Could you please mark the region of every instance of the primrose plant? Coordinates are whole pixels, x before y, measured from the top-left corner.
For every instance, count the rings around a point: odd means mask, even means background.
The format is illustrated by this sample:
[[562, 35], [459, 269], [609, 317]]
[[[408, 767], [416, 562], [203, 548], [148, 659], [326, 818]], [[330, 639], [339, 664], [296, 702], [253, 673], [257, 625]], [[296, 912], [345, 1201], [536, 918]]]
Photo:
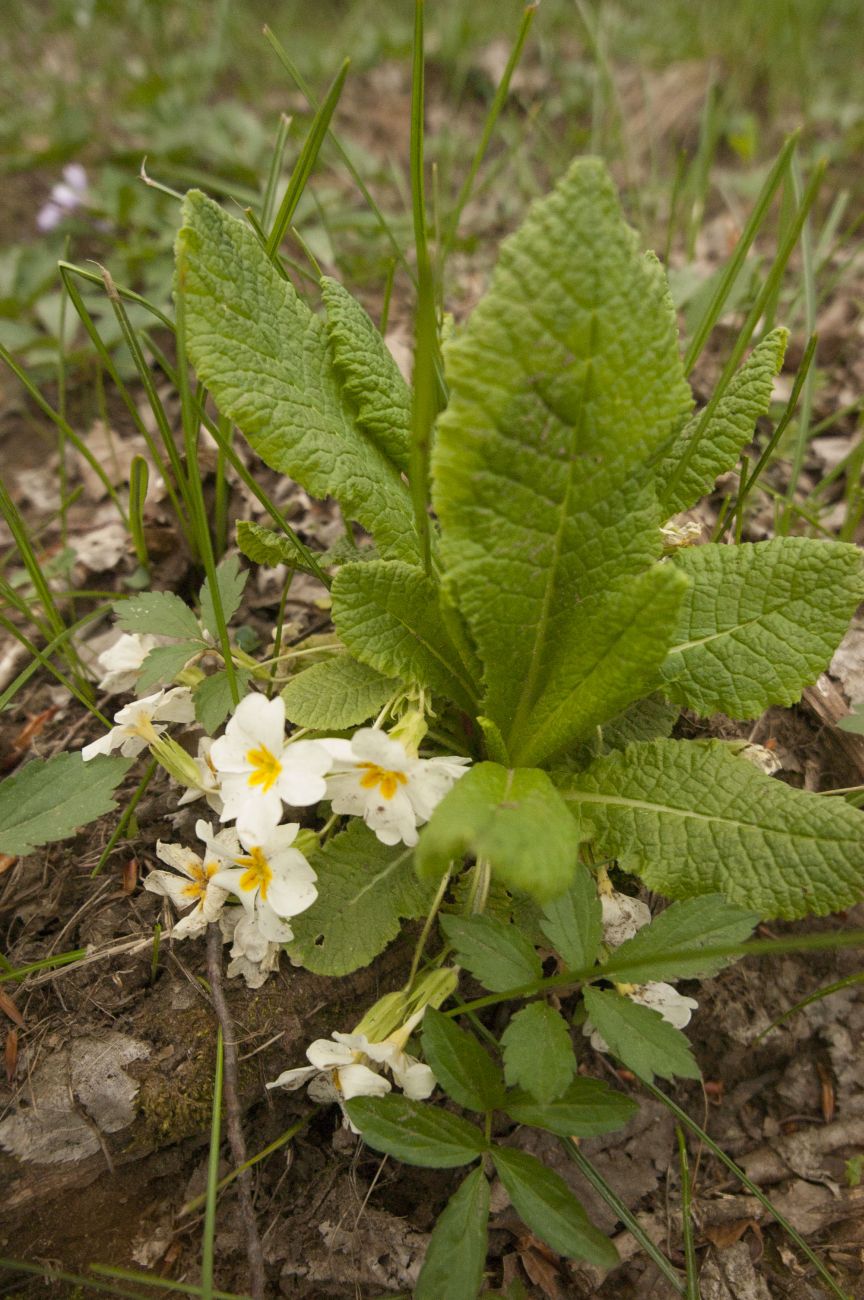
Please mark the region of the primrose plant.
[[[475, 1296], [482, 1284], [493, 1173], [528, 1227], [555, 1250], [607, 1269], [617, 1257], [558, 1174], [507, 1139], [516, 1125], [534, 1126], [568, 1142], [623, 1126], [635, 1105], [623, 1092], [579, 1073], [575, 1043], [612, 1056], [640, 1080], [699, 1076], [683, 1030], [697, 1002], [675, 983], [715, 974], [761, 918], [797, 918], [847, 907], [861, 895], [864, 818], [853, 806], [778, 783], [733, 743], [672, 738], [680, 710], [753, 719], [771, 704], [790, 705], [826, 666], [864, 592], [860, 555], [853, 546], [792, 536], [753, 544], [700, 543], [682, 514], [733, 466], [768, 403], [787, 340], [782, 328], [764, 335], [733, 379], [697, 415], [679, 354], [675, 316], [659, 262], [639, 250], [602, 164], [580, 159], [505, 244], [486, 297], [443, 344], [443, 391], [428, 458], [412, 396], [367, 314], [335, 280], [321, 278], [321, 311], [306, 305], [255, 231], [197, 191], [187, 195], [177, 246], [176, 298], [186, 353], [224, 419], [234, 423], [266, 464], [341, 506], [350, 543], [325, 557], [335, 635], [317, 641], [312, 665], [293, 672], [294, 650], [259, 659], [219, 641], [215, 603], [229, 621], [240, 605], [243, 576], [232, 558], [201, 591], [201, 618], [170, 593], [140, 593], [116, 606], [124, 638], [106, 660], [106, 687], [137, 690], [109, 733], [83, 750], [93, 771], [146, 748], [205, 807], [194, 846], [161, 843], [147, 887], [178, 905], [177, 940], [218, 921], [231, 948], [231, 972], [262, 983], [286, 948], [292, 962], [320, 975], [344, 976], [369, 963], [409, 921], [423, 919], [404, 986], [380, 999], [353, 1029], [315, 1042], [272, 1083], [340, 1103], [347, 1123], [373, 1147], [416, 1165], [471, 1168], [437, 1223], [417, 1286], [419, 1300]], [[507, 1002], [514, 1010], [499, 1040], [479, 1038], [453, 995], [466, 976], [486, 990], [468, 1009]], [[238, 524], [238, 546], [252, 561], [276, 564], [293, 552], [285, 537], [247, 521]], [[616, 867], [672, 901], [658, 916], [612, 883]], [[200, 728], [196, 756], [168, 728]]]

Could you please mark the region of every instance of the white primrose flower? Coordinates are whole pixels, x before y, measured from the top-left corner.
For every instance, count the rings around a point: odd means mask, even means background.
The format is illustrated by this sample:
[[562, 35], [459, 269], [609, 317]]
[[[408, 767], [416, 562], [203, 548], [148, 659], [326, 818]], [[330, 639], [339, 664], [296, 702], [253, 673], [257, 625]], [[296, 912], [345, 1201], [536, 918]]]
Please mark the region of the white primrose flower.
[[319, 742], [333, 758], [332, 769], [325, 783], [334, 813], [362, 816], [381, 842], [392, 845], [402, 842], [410, 846], [418, 842], [417, 827], [429, 820], [435, 807], [465, 771], [470, 760], [462, 757], [438, 757], [426, 760], [411, 756], [401, 742], [374, 728], [362, 728], [350, 739], [323, 739]]
[[115, 726], [107, 733], [81, 750], [83, 760], [88, 761], [99, 754], [109, 754], [118, 747], [124, 757], [135, 757], [156, 740], [170, 722], [186, 723], [194, 720], [194, 706], [190, 690], [185, 687], [174, 687], [137, 700], [125, 706], [114, 715]]
[[113, 645], [98, 656], [98, 663], [105, 670], [105, 674], [99, 682], [99, 689], [110, 694], [120, 694], [133, 690], [139, 673], [145, 659], [151, 650], [160, 644], [156, 637], [146, 634], [122, 633]]
[[276, 826], [281, 818], [283, 802], [292, 806], [312, 805], [326, 796], [324, 776], [331, 766], [330, 754], [316, 741], [286, 742], [284, 701], [278, 696], [270, 701], [260, 693], [252, 693], [242, 700], [227, 725], [225, 734], [214, 742], [210, 751], [210, 762], [219, 776], [223, 806], [219, 820], [226, 822], [236, 819], [259, 835]]
[[213, 878], [221, 865], [215, 857], [201, 859], [196, 853], [178, 844], [157, 841], [157, 857], [175, 870], [171, 871], [153, 870], [144, 881], [144, 887], [151, 892], [170, 898], [178, 910], [183, 910], [194, 904], [193, 908], [172, 927], [171, 936], [176, 939], [196, 936], [202, 933], [208, 924], [218, 919], [229, 892], [213, 883]]
[[86, 171], [80, 164], [72, 163], [63, 168], [63, 181], [52, 187], [49, 201], [42, 206], [36, 216], [36, 224], [39, 231], [47, 232], [57, 227], [64, 218], [86, 204], [90, 195]]
[[384, 1096], [392, 1090], [390, 1082], [363, 1062], [361, 1053], [346, 1044], [325, 1039], [319, 1039], [310, 1044], [305, 1053], [310, 1065], [284, 1071], [273, 1081], [266, 1084], [267, 1089], [279, 1087], [294, 1090], [308, 1083], [308, 1094], [312, 1100], [321, 1104], [338, 1103], [343, 1110], [343, 1121], [355, 1133], [359, 1132], [345, 1113], [343, 1103], [357, 1096]]
[[288, 919], [305, 911], [317, 898], [316, 875], [303, 854], [292, 846], [300, 826], [296, 822], [270, 828], [262, 838], [242, 826], [214, 835], [208, 823], [199, 820], [195, 831], [222, 864], [213, 877], [214, 883], [236, 896], [264, 940], [278, 944], [289, 942], [294, 936]]
[[426, 1009], [425, 1004], [398, 1029], [380, 1042], [370, 1042], [366, 1035], [357, 1033], [349, 1034], [334, 1032], [332, 1036], [334, 1040], [352, 1048], [388, 1071], [405, 1095], [414, 1100], [426, 1100], [434, 1090], [437, 1081], [430, 1067], [404, 1051], [405, 1046], [413, 1030], [422, 1018]]
[[242, 907], [231, 907], [223, 910], [220, 916], [220, 926], [224, 941], [232, 943], [227, 971], [228, 977], [242, 976], [250, 989], [260, 988], [278, 967], [282, 948], [281, 944], [266, 939], [258, 928], [254, 914], [250, 916]]

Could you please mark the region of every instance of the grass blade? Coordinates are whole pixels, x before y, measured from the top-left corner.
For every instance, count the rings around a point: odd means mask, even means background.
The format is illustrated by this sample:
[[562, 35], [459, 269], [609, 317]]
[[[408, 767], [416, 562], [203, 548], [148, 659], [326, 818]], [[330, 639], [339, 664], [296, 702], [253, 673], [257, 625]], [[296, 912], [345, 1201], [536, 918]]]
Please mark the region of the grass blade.
[[772, 1203], [770, 1199], [747, 1175], [691, 1117], [669, 1097], [653, 1085], [641, 1080], [642, 1086], [654, 1097], [670, 1110], [683, 1125], [696, 1135], [699, 1139], [738, 1180], [771, 1214], [790, 1239], [812, 1264], [831, 1293], [838, 1300], [849, 1300], [848, 1296], [840, 1289], [824, 1265], [793, 1226]]
[[215, 1300], [214, 1279], [214, 1259], [216, 1208], [219, 1177], [218, 1172], [221, 1137], [222, 1100], [224, 1057], [221, 1025], [217, 1030], [216, 1053], [210, 1139], [208, 1162], [202, 1249], [201, 1295], [206, 1300]]
[[561, 1138], [559, 1142], [567, 1155], [580, 1170], [606, 1203], [626, 1226], [630, 1233], [654, 1263], [676, 1292], [680, 1295], [686, 1294], [679, 1275], [670, 1262], [646, 1233], [630, 1210], [599, 1172], [572, 1140]]
[[698, 1269], [695, 1247], [692, 1218], [692, 1189], [686, 1139], [680, 1124], [676, 1129], [680, 1165], [682, 1230], [686, 1267], [686, 1292], [687, 1300], [700, 1300]]
[[309, 133], [296, 163], [272, 228], [268, 236], [266, 250], [269, 256], [274, 259], [293, 218], [294, 213], [317, 160], [321, 148], [328, 133], [330, 122], [342, 92], [350, 63], [350, 59], [345, 58], [312, 122]]
[[429, 481], [432, 426], [438, 409], [437, 396], [438, 341], [435, 308], [435, 291], [428, 248], [425, 201], [424, 162], [424, 0], [415, 0], [415, 17], [412, 74], [411, 127], [410, 153], [412, 205], [418, 281], [415, 333], [416, 337], [412, 410], [412, 437], [409, 478], [416, 526], [424, 568], [427, 573], [432, 572], [431, 537], [429, 511]]
[[733, 253], [696, 329], [686, 351], [684, 362], [685, 373], [690, 374], [708, 339], [721, 313], [748, 253], [763, 223], [771, 203], [789, 168], [791, 159], [797, 144], [798, 132], [789, 137], [770, 171]]

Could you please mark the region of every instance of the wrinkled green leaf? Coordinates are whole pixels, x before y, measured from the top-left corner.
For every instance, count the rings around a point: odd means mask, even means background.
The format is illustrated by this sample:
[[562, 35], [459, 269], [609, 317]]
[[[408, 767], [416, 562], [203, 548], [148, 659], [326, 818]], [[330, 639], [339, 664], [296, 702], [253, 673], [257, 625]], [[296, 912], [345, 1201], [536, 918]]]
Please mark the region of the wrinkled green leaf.
[[799, 699], [802, 691], [826, 668], [864, 594], [861, 551], [852, 545], [787, 536], [760, 543], [731, 546], [712, 544], [682, 549], [674, 558], [674, 565], [692, 580], [684, 599], [676, 640], [665, 663], [666, 691], [673, 699], [705, 715], [720, 710], [736, 718], [754, 718], [771, 704], [789, 705]]
[[355, 657], [385, 675], [415, 681], [467, 709], [472, 709], [474, 688], [447, 631], [441, 612], [438, 588], [420, 569], [400, 562], [373, 561], [345, 565], [335, 576], [332, 589], [333, 617], [338, 634]]
[[437, 807], [426, 827], [422, 830], [417, 851], [417, 867], [422, 876], [442, 875], [450, 861], [469, 853], [491, 863], [493, 874], [509, 887], [517, 888], [541, 900], [560, 894], [570, 883], [576, 866], [580, 832], [567, 806], [545, 772], [534, 769], [508, 769], [493, 763], [480, 763], [470, 768]]
[[334, 368], [344, 393], [351, 401], [359, 427], [378, 445], [389, 460], [407, 472], [409, 465], [411, 418], [411, 393], [382, 337], [361, 305], [336, 281], [324, 275], [319, 283], [326, 310], [326, 329], [332, 352]]
[[445, 584], [466, 618], [484, 665], [488, 695], [484, 712], [500, 726], [506, 740], [526, 725], [534, 702], [547, 679], [549, 653], [561, 646], [574, 606], [628, 574], [639, 573], [658, 556], [660, 509], [641, 466], [668, 441], [693, 403], [678, 354], [675, 315], [659, 263], [638, 253], [635, 233], [623, 221], [613, 185], [600, 161], [580, 158], [549, 196], [534, 204], [520, 230], [504, 243], [490, 290], [443, 350], [451, 400], [439, 420], [433, 463], [435, 509], [441, 521]]
[[623, 711], [629, 705], [655, 690], [662, 680], [661, 671], [689, 582], [668, 562], [614, 585], [611, 590], [588, 599], [574, 609], [570, 626], [562, 629], [560, 646], [550, 653], [547, 680], [522, 726], [514, 729], [510, 743], [511, 760], [521, 766], [534, 766], [547, 762]]
[[356, 1097], [346, 1102], [346, 1110], [367, 1144], [408, 1164], [434, 1168], [452, 1168], [470, 1163], [487, 1150], [488, 1145], [481, 1131], [468, 1121], [432, 1105], [395, 1095], [389, 1095], [381, 1098]]
[[496, 1109], [502, 1104], [504, 1095], [503, 1081], [498, 1067], [473, 1035], [461, 1029], [452, 1018], [430, 1007], [424, 1015], [422, 1036], [423, 1054], [441, 1087], [458, 1104], [468, 1109], [481, 1112]]
[[121, 630], [132, 633], [148, 633], [152, 635], [162, 635], [179, 639], [201, 641], [202, 633], [196, 616], [180, 597], [170, 592], [142, 592], [123, 600], [114, 603], [113, 607], [117, 625]]
[[526, 1152], [495, 1146], [491, 1152], [497, 1173], [517, 1212], [533, 1233], [559, 1253], [568, 1257], [584, 1259], [603, 1269], [613, 1268], [619, 1261], [617, 1252], [613, 1243], [591, 1224], [583, 1208], [560, 1177]]
[[[660, 497], [667, 514], [671, 516], [687, 508], [711, 491], [718, 477], [735, 466], [742, 448], [752, 436], [757, 418], [768, 412], [775, 376], [781, 368], [788, 338], [788, 330], [779, 328], [770, 332], [753, 350], [731, 382], [716, 408], [680, 481], [672, 492], [661, 487]], [[701, 413], [697, 413], [684, 427], [671, 450], [658, 467], [658, 480], [664, 485], [684, 453], [686, 447], [701, 421]]]
[[235, 421], [259, 456], [273, 469], [294, 478], [316, 497], [335, 496], [349, 519], [356, 519], [374, 535], [382, 553], [411, 561], [419, 553], [409, 494], [399, 468], [357, 424], [339, 389], [323, 320], [311, 312], [286, 278], [281, 277], [248, 225], [228, 214], [199, 191], [188, 192], [183, 204], [184, 224], [176, 240], [177, 284], [184, 303], [188, 355], [224, 415]]
[[[229, 553], [216, 568], [216, 578], [226, 627], [230, 623], [240, 606], [242, 596], [248, 577], [248, 571], [242, 570], [237, 556]], [[218, 645], [219, 639], [219, 631], [216, 619], [209, 578], [204, 581], [199, 594], [202, 623]]]
[[584, 969], [591, 966], [596, 959], [602, 937], [602, 925], [601, 906], [594, 877], [586, 867], [579, 865], [569, 891], [543, 904], [540, 927], [552, 946], [571, 970]]
[[[616, 971], [623, 970], [619, 978], [629, 983], [643, 984], [652, 981], [672, 981], [680, 979], [707, 978], [717, 973], [731, 959], [727, 958], [690, 958], [682, 960], [676, 957], [676, 952], [739, 943], [747, 939], [760, 919], [758, 913], [744, 910], [729, 903], [720, 895], [707, 895], [702, 897], [676, 902], [653, 919], [651, 923], [617, 948], [613, 956]], [[619, 967], [619, 963], [632, 962], [634, 966]]]
[[[232, 692], [228, 675], [224, 669], [209, 675], [193, 688], [193, 699], [196, 719], [208, 735], [214, 735], [226, 720], [234, 707]], [[235, 674], [240, 700], [247, 693], [251, 679], [251, 672], [241, 668], [235, 668]]]
[[456, 951], [456, 960], [490, 991], [499, 992], [529, 984], [542, 978], [542, 966], [533, 946], [516, 927], [485, 915], [459, 916], [444, 914], [439, 918], [442, 930]]
[[669, 1079], [675, 1077], [700, 1078], [699, 1068], [691, 1053], [688, 1041], [682, 1032], [664, 1020], [657, 1011], [635, 1002], [614, 990], [601, 990], [588, 986], [583, 993], [586, 1008], [593, 1024], [615, 1056], [639, 1077], [651, 1083], [655, 1075]]
[[33, 760], [4, 780], [0, 789], [0, 853], [22, 856], [32, 853], [35, 847], [72, 836], [83, 826], [118, 807], [113, 795], [134, 760], [100, 755], [85, 763], [80, 754], [67, 752], [46, 760]]
[[808, 914], [822, 915], [851, 905], [861, 897], [864, 880], [864, 815], [846, 803], [797, 790], [762, 774], [752, 764], [734, 755], [724, 743], [658, 740], [598, 759], [587, 771], [572, 776], [565, 795], [595, 827], [595, 843], [601, 855], [618, 858], [623, 867], [641, 876], [649, 887], [673, 899], [720, 893], [734, 903], [766, 917], [799, 918]]
[[514, 1014], [501, 1039], [504, 1056], [505, 1079], [509, 1086], [519, 1086], [539, 1102], [545, 1104], [553, 1101], [562, 1095], [576, 1072], [577, 1063], [567, 1023], [559, 1013], [542, 1001], [534, 1001]]
[[287, 951], [307, 969], [321, 975], [344, 975], [369, 964], [401, 930], [401, 919], [424, 915], [430, 903], [433, 890], [418, 880], [413, 868], [412, 851], [403, 845], [386, 846], [359, 820], [352, 820], [347, 828], [308, 857], [318, 876], [318, 898], [309, 910], [291, 919], [295, 937]]
[[575, 1078], [558, 1098], [541, 1104], [525, 1091], [516, 1090], [508, 1094], [504, 1109], [518, 1123], [540, 1128], [565, 1137], [589, 1137], [616, 1130], [624, 1126], [638, 1111], [638, 1104], [622, 1093], [614, 1091], [601, 1081], [585, 1078]]
[[451, 1198], [435, 1224], [414, 1292], [414, 1300], [468, 1300], [479, 1294], [486, 1262], [490, 1195], [488, 1180], [482, 1168], [477, 1168], [469, 1174]]
[[288, 719], [299, 726], [320, 730], [337, 731], [352, 727], [373, 717], [393, 695], [398, 683], [346, 654], [306, 669], [290, 680], [282, 692]]

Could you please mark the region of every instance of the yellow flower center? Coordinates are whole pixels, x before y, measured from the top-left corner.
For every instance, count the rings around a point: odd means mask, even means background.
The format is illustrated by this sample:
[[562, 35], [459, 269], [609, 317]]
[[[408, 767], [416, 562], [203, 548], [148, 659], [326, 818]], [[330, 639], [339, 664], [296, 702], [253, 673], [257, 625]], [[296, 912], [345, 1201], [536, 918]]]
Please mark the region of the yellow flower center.
[[259, 890], [261, 899], [266, 901], [268, 888], [273, 876], [269, 863], [262, 849], [258, 846], [252, 846], [247, 855], [236, 859], [238, 865], [247, 868], [240, 880], [240, 888], [247, 891]]
[[379, 788], [383, 798], [389, 800], [393, 798], [400, 784], [407, 784], [408, 777], [402, 772], [384, 769], [370, 762], [365, 762], [357, 765], [364, 773], [360, 783], [362, 788], [367, 789]]
[[282, 770], [282, 764], [272, 753], [263, 745], [247, 752], [246, 759], [253, 769], [247, 781], [250, 787], [260, 786], [263, 793], [267, 793], [276, 782]]
[[192, 866], [188, 869], [192, 878], [189, 884], [184, 887], [182, 891], [183, 895], [192, 898], [203, 898], [206, 893], [209, 880], [219, 870], [217, 862], [210, 862], [202, 865]]

